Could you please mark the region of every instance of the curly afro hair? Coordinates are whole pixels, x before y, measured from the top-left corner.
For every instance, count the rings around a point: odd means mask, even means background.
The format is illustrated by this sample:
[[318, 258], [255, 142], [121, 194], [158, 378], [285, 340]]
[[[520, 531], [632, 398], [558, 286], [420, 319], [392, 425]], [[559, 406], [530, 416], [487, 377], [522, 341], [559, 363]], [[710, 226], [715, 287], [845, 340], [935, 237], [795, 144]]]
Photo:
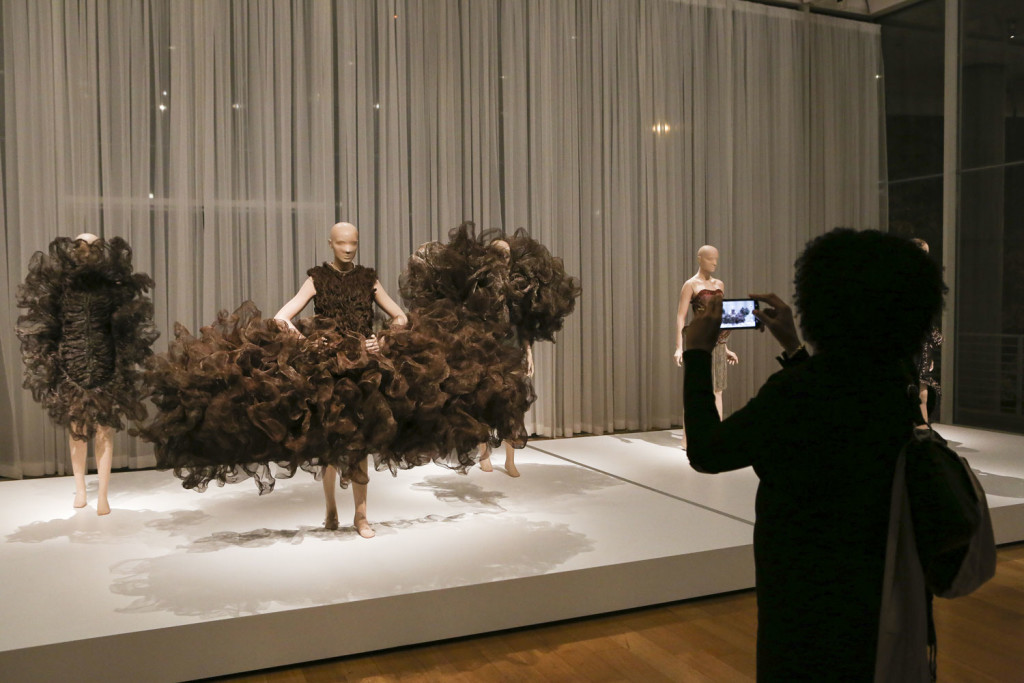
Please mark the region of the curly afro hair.
[[810, 241], [795, 263], [795, 307], [804, 337], [819, 352], [833, 352], [908, 359], [920, 352], [922, 344], [942, 309], [947, 288], [943, 281], [940, 268], [911, 240], [878, 231], [858, 231], [848, 228], [837, 228]]

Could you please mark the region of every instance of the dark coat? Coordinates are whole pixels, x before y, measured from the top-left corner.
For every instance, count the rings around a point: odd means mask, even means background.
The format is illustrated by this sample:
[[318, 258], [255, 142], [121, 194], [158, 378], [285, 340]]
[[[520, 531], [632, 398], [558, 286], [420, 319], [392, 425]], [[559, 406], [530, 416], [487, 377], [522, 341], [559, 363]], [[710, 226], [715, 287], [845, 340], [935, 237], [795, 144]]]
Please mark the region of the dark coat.
[[769, 379], [753, 400], [722, 422], [714, 406], [709, 353], [694, 349], [684, 354], [686, 372], [684, 383], [685, 423], [690, 464], [700, 472], [714, 473], [752, 466], [759, 478], [754, 539], [759, 624], [757, 650], [758, 681], [869, 681], [873, 678], [891, 487], [897, 455], [912, 431], [913, 411], [906, 392], [912, 377], [896, 362], [800, 353]]

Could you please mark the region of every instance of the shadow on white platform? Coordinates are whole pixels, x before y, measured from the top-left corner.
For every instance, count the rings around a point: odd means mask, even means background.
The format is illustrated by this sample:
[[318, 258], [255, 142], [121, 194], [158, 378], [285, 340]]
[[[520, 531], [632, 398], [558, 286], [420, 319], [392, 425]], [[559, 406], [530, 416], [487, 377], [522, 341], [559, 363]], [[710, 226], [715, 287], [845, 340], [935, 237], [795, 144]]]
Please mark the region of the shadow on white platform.
[[[112, 515], [99, 518], [92, 507], [73, 511], [70, 477], [1, 483], [0, 495], [0, 670], [5, 681], [70, 680], [182, 680], [271, 667], [696, 597], [753, 587], [752, 528], [756, 478], [750, 469], [712, 477], [692, 472], [679, 448], [679, 432], [647, 433], [541, 441], [516, 455], [522, 478], [475, 470], [465, 477], [432, 466], [391, 475], [374, 473], [370, 489], [370, 517], [378, 536], [364, 541], [350, 528], [324, 532], [321, 485], [301, 473], [262, 498], [248, 482], [201, 493], [184, 491], [170, 474], [152, 471], [114, 474], [111, 484]], [[945, 426], [939, 430], [967, 455], [989, 492], [998, 542], [1024, 541], [1024, 438]], [[343, 519], [352, 512], [349, 494], [339, 496]]]

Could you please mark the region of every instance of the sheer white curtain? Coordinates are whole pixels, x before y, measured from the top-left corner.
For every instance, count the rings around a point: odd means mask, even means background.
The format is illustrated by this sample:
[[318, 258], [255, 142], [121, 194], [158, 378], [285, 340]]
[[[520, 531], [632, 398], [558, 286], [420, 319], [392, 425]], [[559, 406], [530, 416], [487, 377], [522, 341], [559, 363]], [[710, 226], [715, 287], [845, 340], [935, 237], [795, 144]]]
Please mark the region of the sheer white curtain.
[[[4, 0], [3, 7], [3, 153], [0, 168], [3, 293], [0, 311], [0, 475], [13, 477], [67, 472], [65, 439], [21, 386], [13, 294], [31, 254], [57, 236], [87, 231], [125, 237], [135, 247], [137, 268], [154, 275], [160, 350], [178, 321], [193, 329], [249, 297], [270, 314], [294, 293], [309, 267], [327, 258], [326, 228], [336, 220], [351, 220], [361, 227], [361, 263], [377, 266], [383, 284], [393, 295], [408, 253], [467, 218], [487, 227], [526, 227], [583, 278], [584, 295], [557, 342], [537, 348], [537, 403], [530, 417], [531, 431], [546, 435], [667, 427], [681, 418], [681, 373], [671, 362], [678, 287], [695, 269], [695, 250], [708, 241], [722, 249], [721, 274], [731, 295], [766, 289], [789, 296], [792, 262], [805, 240], [838, 224], [881, 228], [878, 75], [881, 71], [878, 27], [730, 0], [376, 0], [153, 2]], [[773, 369], [774, 350], [766, 338], [744, 332], [729, 341], [742, 363], [730, 371], [727, 410], [742, 404]], [[121, 435], [115, 467], [151, 465], [148, 447]]]

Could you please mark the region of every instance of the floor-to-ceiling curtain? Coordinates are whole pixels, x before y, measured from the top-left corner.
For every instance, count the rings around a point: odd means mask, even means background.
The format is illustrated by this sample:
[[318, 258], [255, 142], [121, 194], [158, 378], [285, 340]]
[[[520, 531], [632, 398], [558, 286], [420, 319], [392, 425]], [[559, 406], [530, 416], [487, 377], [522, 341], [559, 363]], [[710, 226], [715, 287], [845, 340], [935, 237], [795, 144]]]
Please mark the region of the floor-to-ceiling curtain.
[[[65, 438], [21, 387], [14, 293], [30, 256], [55, 237], [87, 231], [130, 240], [138, 269], [153, 274], [160, 350], [178, 321], [192, 329], [248, 298], [271, 314], [295, 292], [310, 266], [329, 257], [325, 232], [335, 220], [351, 220], [361, 228], [361, 263], [377, 267], [384, 287], [397, 296], [397, 278], [410, 251], [468, 218], [486, 227], [527, 228], [583, 279], [584, 295], [557, 342], [536, 348], [538, 400], [528, 426], [543, 435], [666, 427], [681, 419], [681, 373], [672, 362], [676, 301], [681, 283], [696, 270], [695, 250], [707, 242], [721, 249], [720, 274], [731, 296], [767, 289], [789, 296], [793, 260], [806, 239], [837, 225], [880, 228], [880, 48], [877, 27], [733, 0], [209, 0], [3, 0], [3, 142], [0, 163], [0, 476], [33, 476], [68, 471]], [[747, 331], [729, 339], [742, 364], [730, 370], [726, 410], [742, 404], [773, 369], [774, 348], [765, 337]], [[153, 463], [149, 448], [121, 434], [114, 466], [139, 468]]]

